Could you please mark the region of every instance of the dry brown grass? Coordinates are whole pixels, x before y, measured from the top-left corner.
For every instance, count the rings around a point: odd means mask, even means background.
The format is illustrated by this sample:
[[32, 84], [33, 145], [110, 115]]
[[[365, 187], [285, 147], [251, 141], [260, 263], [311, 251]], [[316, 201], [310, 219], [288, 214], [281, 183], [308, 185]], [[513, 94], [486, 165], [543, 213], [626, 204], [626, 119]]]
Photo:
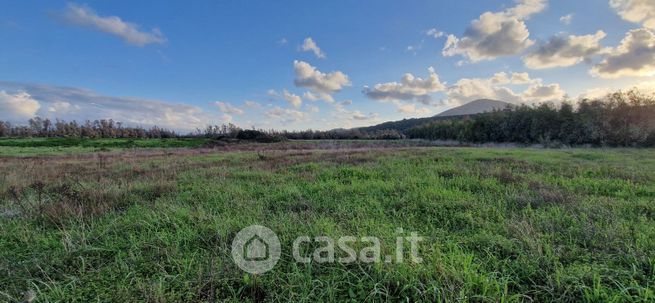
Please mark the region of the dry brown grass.
[[[97, 217], [107, 212], [124, 210], [132, 203], [154, 203], [157, 199], [176, 192], [179, 174], [191, 171], [201, 171], [209, 178], [226, 178], [230, 176], [225, 167], [237, 167], [246, 170], [262, 170], [276, 172], [287, 169], [294, 165], [314, 162], [328, 164], [363, 164], [374, 161], [380, 157], [400, 152], [406, 149], [388, 146], [373, 148], [361, 148], [357, 145], [339, 146], [326, 145], [319, 149], [314, 145], [295, 145], [298, 149], [282, 150], [271, 148], [267, 145], [254, 145], [242, 144], [238, 148], [248, 151], [238, 162], [232, 157], [220, 157], [226, 153], [232, 153], [229, 146], [219, 149], [129, 150], [121, 152], [111, 152], [58, 156], [0, 158], [0, 171], [8, 172], [0, 176], [0, 211], [11, 210], [11, 214], [18, 213], [22, 216], [41, 218], [45, 222], [58, 225], [71, 218], [81, 219]], [[314, 179], [313, 175], [306, 173], [306, 179]], [[303, 205], [299, 205], [297, 210], [302, 210]], [[256, 147], [257, 151], [249, 152]]]

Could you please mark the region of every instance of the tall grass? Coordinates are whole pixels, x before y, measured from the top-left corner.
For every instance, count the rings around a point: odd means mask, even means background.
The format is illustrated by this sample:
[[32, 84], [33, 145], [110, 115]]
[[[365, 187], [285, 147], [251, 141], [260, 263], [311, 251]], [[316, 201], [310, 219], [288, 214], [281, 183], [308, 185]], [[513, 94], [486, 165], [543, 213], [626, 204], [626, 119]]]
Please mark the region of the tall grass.
[[[348, 148], [344, 149], [279, 151], [263, 150], [201, 154], [124, 152], [97, 157], [17, 158], [0, 162], [0, 260], [0, 300], [19, 301], [25, 292], [33, 291], [37, 301], [213, 302], [272, 301], [286, 302], [357, 301], [504, 302], [653, 302], [655, 298], [655, 150], [557, 150], [445, 148]], [[376, 236], [382, 239], [384, 253], [393, 251], [397, 227], [426, 237], [420, 248], [424, 263], [381, 264], [299, 264], [292, 260], [290, 246], [296, 236]], [[230, 242], [239, 229], [255, 223], [268, 226], [278, 234], [283, 247], [282, 259], [271, 272], [256, 276], [246, 275], [231, 261]]]

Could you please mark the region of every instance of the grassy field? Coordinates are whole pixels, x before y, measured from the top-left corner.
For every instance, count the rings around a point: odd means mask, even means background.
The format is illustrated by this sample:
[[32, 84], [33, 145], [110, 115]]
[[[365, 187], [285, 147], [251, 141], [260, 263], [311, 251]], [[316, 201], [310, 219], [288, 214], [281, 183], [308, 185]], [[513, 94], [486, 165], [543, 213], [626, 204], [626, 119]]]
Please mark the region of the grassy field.
[[[563, 150], [407, 147], [380, 145], [283, 143], [270, 145], [243, 145], [238, 148], [206, 149], [137, 150], [88, 153], [81, 147], [40, 147], [32, 151], [36, 154], [58, 148], [57, 156], [20, 158], [28, 147], [0, 147], [0, 290], [0, 301], [21, 301], [23, 291], [34, 290], [38, 302], [113, 302], [328, 301], [569, 302], [655, 302], [655, 149], [585, 149]], [[294, 261], [289, 248], [297, 236], [375, 236], [381, 238], [383, 254], [393, 253], [397, 227], [426, 237], [419, 247], [423, 263], [322, 263], [300, 264]], [[277, 233], [283, 248], [282, 258], [272, 271], [256, 276], [244, 273], [234, 264], [230, 252], [232, 237], [242, 228], [253, 224], [265, 225]]]
[[28, 139], [22, 138], [17, 139], [11, 138], [0, 138], [0, 156], [30, 156], [71, 154], [89, 152], [99, 152], [117, 150], [121, 150], [129, 148], [196, 148], [203, 147], [212, 140], [205, 138], [185, 138], [163, 139], [98, 139], [76, 138], [32, 138]]

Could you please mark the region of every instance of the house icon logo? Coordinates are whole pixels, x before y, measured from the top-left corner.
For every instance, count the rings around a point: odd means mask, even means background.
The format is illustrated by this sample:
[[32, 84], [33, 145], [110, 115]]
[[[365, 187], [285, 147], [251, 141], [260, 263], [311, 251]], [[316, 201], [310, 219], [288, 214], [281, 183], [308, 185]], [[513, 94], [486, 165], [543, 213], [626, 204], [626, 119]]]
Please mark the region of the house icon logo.
[[281, 249], [279, 240], [276, 234], [270, 229], [264, 226], [256, 225], [252, 225], [241, 230], [235, 237], [232, 243], [232, 257], [237, 266], [248, 273], [257, 274], [265, 273], [273, 268], [279, 260], [281, 253]]

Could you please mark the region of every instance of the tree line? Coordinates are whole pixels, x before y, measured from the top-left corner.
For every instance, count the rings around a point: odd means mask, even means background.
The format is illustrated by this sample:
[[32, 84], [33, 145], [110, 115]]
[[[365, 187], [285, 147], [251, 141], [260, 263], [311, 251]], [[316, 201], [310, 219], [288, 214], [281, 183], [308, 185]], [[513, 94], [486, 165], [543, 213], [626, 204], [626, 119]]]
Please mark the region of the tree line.
[[219, 125], [211, 125], [187, 134], [179, 134], [174, 131], [155, 126], [149, 128], [130, 126], [111, 120], [98, 120], [79, 123], [75, 121], [52, 120], [37, 117], [29, 120], [27, 125], [16, 125], [0, 121], [0, 137], [13, 137], [18, 138], [33, 137], [86, 138], [154, 138], [198, 137], [252, 140], [263, 142], [271, 142], [289, 139], [321, 140], [326, 139], [336, 140], [343, 139], [373, 139], [390, 140], [407, 138], [433, 140], [456, 140], [461, 142], [482, 143], [502, 143], [541, 144], [549, 146], [565, 145], [624, 146], [655, 146], [655, 98], [651, 95], [645, 95], [636, 90], [610, 94], [603, 98], [592, 100], [583, 100], [574, 105], [566, 102], [558, 106], [548, 103], [530, 106], [524, 105], [510, 107], [489, 113], [435, 120], [407, 129], [382, 129], [383, 125], [397, 125], [388, 123], [368, 128], [351, 129], [287, 131], [254, 129], [243, 129], [233, 124]]
[[0, 121], [0, 137], [12, 137], [16, 138], [39, 137], [81, 138], [168, 138], [179, 137], [176, 132], [155, 126], [149, 128], [137, 127], [128, 127], [119, 122], [110, 119], [104, 120], [86, 121], [80, 124], [76, 121], [52, 120], [45, 118], [36, 117], [29, 120], [27, 125], [14, 125], [8, 122]]
[[565, 145], [622, 146], [641, 146], [646, 147], [655, 146], [655, 99], [650, 95], [643, 94], [636, 90], [610, 94], [603, 98], [594, 100], [583, 100], [574, 106], [567, 102], [557, 106], [548, 103], [534, 106], [522, 105], [466, 118], [432, 122], [412, 128], [405, 134], [410, 138], [418, 138], [432, 140], [457, 140], [462, 142], [485, 143], [489, 142], [502, 143], [543, 144], [548, 146]]
[[223, 138], [228, 139], [254, 140], [264, 142], [271, 142], [289, 139], [303, 139], [310, 140], [333, 139], [401, 139], [405, 137], [401, 132], [394, 130], [361, 131], [356, 129], [340, 129], [324, 131], [311, 130], [295, 131], [287, 131], [252, 129], [243, 129], [231, 123], [222, 125], [209, 125], [203, 129], [198, 129], [188, 134], [179, 134], [174, 131], [155, 126], [148, 128], [133, 126], [129, 127], [110, 119], [104, 120], [87, 121], [80, 123], [76, 121], [52, 120], [45, 118], [36, 117], [29, 120], [26, 125], [14, 125], [9, 122], [0, 121], [0, 137], [23, 138], [37, 137], [54, 138], [86, 138], [90, 139], [105, 138], [131, 138], [152, 139], [188, 137], [202, 137], [219, 139]]

